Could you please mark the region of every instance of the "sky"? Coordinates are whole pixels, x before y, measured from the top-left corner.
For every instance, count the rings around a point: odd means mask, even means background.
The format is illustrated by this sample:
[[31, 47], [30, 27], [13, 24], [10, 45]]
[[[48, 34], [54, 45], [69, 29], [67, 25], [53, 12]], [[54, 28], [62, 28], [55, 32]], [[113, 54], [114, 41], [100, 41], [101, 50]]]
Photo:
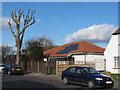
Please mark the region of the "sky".
[[[87, 41], [89, 42], [105, 48], [107, 45], [111, 37], [113, 32], [118, 28], [118, 3], [116, 2], [2, 2], [2, 17], [1, 16], [2, 20], [2, 44], [8, 44], [14, 46], [15, 44], [15, 40], [9, 28], [7, 23], [11, 16], [11, 12], [14, 10], [19, 11], [17, 10], [22, 9], [26, 15], [28, 9], [37, 11], [36, 12], [35, 15], [36, 23], [26, 29], [24, 38], [23, 43], [24, 46], [24, 42], [33, 38], [36, 38], [44, 36], [50, 39], [55, 43], [53, 44], [59, 45], [59, 46], [67, 43], [81, 41]], [[12, 24], [15, 31], [15, 26], [13, 22]], [[0, 22], [1, 24], [1, 20]]]

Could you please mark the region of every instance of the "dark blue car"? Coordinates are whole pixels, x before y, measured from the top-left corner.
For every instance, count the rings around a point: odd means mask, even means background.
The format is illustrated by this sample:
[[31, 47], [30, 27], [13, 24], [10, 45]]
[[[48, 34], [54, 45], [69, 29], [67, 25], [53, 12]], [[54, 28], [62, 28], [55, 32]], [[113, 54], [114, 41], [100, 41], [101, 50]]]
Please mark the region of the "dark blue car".
[[5, 74], [10, 74], [8, 75], [15, 74], [22, 74], [23, 75], [24, 74], [23, 69], [20, 65], [13, 64], [9, 64], [4, 66], [6, 67], [2, 69], [2, 73]]
[[75, 66], [77, 67], [70, 67], [68, 68], [62, 72], [62, 76], [61, 78], [63, 82], [63, 84], [67, 85], [68, 84], [73, 83], [77, 84], [86, 85], [89, 87], [87, 88], [103, 87], [107, 87], [112, 88], [114, 85], [114, 83], [111, 77], [102, 75], [95, 70], [94, 68], [88, 67], [79, 67]]

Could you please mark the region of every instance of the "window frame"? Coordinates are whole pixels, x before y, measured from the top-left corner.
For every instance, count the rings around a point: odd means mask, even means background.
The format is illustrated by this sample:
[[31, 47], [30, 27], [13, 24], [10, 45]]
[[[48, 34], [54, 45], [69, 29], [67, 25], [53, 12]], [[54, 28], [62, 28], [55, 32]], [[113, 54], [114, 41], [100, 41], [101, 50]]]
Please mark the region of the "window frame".
[[120, 56], [115, 56], [114, 59], [114, 68], [120, 68]]
[[[68, 69], [67, 72], [71, 73], [75, 73], [76, 72], [76, 68], [74, 67], [72, 67]], [[74, 68], [75, 69], [74, 72], [72, 72], [69, 70]]]

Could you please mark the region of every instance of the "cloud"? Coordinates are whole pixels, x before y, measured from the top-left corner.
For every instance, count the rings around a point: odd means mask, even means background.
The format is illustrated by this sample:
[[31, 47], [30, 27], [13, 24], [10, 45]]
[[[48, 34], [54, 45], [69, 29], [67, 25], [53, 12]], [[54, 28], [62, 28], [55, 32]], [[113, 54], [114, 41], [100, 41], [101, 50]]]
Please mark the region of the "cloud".
[[[15, 28], [15, 24], [12, 20], [11, 18], [7, 17], [0, 17], [0, 25], [2, 25], [2, 30], [9, 30], [10, 29], [8, 23], [9, 19], [11, 22], [11, 24], [13, 28]], [[24, 21], [22, 17], [21, 19], [21, 23], [25, 22]], [[40, 19], [37, 19], [37, 22], [40, 22]]]
[[83, 41], [83, 40], [88, 41], [92, 43], [107, 43], [109, 40], [112, 34], [112, 33], [118, 28], [111, 24], [103, 24], [101, 25], [93, 25], [87, 28], [81, 29], [76, 32], [72, 33], [74, 34], [69, 34], [65, 37], [65, 41], [68, 42], [70, 42]]
[[4, 46], [9, 47], [15, 47], [13, 45], [7, 44], [0, 44], [0, 47]]
[[0, 25], [2, 25], [2, 30], [8, 30], [9, 28], [8, 21], [11, 20], [11, 23], [12, 27], [15, 27], [15, 23], [8, 17], [0, 17]]

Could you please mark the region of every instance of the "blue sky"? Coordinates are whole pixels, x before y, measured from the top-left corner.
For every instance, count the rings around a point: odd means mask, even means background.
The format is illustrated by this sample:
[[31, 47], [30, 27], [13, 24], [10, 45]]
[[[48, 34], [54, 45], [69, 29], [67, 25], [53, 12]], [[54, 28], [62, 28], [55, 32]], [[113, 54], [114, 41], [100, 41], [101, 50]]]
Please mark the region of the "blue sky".
[[[11, 2], [7, 3], [3, 2], [2, 5], [2, 17], [7, 19], [10, 15], [12, 10], [17, 10], [21, 9], [26, 13], [28, 9], [35, 10], [36, 12], [35, 17], [37, 22], [28, 28], [27, 28], [25, 33], [24, 42], [29, 39], [44, 36], [53, 40], [54, 44], [61, 45], [74, 41], [75, 42], [76, 41], [85, 40], [100, 46], [102, 47], [106, 47], [113, 31], [115, 31], [117, 26], [118, 26], [118, 3], [116, 2], [70, 2], [45, 2], [23, 2], [15, 3]], [[2, 43], [5, 44], [15, 45], [15, 41], [9, 28], [4, 28], [5, 25], [4, 24], [2, 31]], [[89, 31], [93, 33], [89, 34]], [[7, 23], [3, 23], [6, 24], [7, 26]]]

